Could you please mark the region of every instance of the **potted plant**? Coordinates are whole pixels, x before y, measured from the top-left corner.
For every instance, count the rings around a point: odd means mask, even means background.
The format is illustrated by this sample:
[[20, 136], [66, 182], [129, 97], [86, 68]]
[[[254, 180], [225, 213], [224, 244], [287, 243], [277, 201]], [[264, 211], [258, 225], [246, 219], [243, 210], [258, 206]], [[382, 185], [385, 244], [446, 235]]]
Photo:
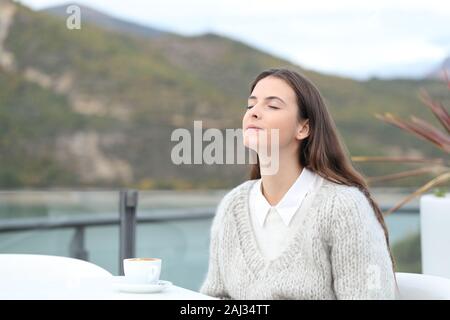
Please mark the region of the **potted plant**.
[[421, 237], [422, 265], [422, 272], [425, 274], [436, 275], [450, 278], [450, 255], [449, 251], [450, 243], [450, 193], [440, 192], [439, 191], [434, 194], [430, 194], [422, 195], [420, 201], [420, 215]]
[[[433, 100], [426, 90], [422, 89], [420, 95], [423, 102], [432, 112], [443, 126], [444, 131], [419, 118], [412, 116], [410, 121], [403, 120], [389, 113], [383, 115], [375, 114], [377, 118], [385, 122], [400, 128], [422, 139], [431, 143], [444, 152], [445, 158], [432, 159], [413, 157], [351, 157], [354, 162], [372, 162], [376, 161], [408, 163], [420, 163], [425, 165], [421, 168], [405, 171], [380, 177], [369, 178], [369, 184], [374, 181], [385, 181], [426, 174], [432, 174], [434, 178], [400, 201], [385, 213], [385, 216], [394, 212], [413, 199], [420, 196], [421, 255], [422, 259], [422, 273], [450, 278], [450, 194], [446, 188], [436, 189], [434, 193], [427, 192], [450, 181], [450, 164], [447, 157], [450, 152], [450, 115], [441, 102]], [[447, 73], [444, 72], [445, 81], [450, 91], [450, 83]]]

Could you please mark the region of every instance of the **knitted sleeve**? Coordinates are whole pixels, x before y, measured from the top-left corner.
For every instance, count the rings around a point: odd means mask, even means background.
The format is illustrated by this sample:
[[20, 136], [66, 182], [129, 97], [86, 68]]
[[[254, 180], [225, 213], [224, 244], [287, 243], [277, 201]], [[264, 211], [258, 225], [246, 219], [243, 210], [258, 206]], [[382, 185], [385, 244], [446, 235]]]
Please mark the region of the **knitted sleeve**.
[[217, 208], [216, 213], [211, 226], [210, 237], [209, 263], [207, 275], [200, 289], [200, 293], [222, 299], [230, 299], [230, 298], [226, 290], [220, 268], [220, 255], [221, 245], [220, 245], [222, 238], [221, 236], [223, 232], [225, 211], [228, 201], [228, 196], [226, 195], [220, 202]]
[[390, 256], [383, 230], [375, 215], [373, 209], [364, 194], [354, 187], [333, 196], [331, 202], [331, 222], [330, 226], [331, 242], [330, 256], [333, 281], [333, 288], [337, 299], [396, 299], [396, 284]]

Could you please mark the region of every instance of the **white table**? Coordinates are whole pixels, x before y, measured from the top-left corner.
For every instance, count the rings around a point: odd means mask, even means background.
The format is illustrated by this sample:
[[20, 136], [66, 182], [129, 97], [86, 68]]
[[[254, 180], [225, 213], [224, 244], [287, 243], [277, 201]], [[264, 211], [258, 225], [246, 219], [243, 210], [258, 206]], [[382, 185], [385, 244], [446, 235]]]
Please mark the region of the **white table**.
[[114, 282], [121, 281], [106, 270], [90, 262], [67, 257], [29, 254], [0, 254], [0, 300], [14, 299], [27, 300], [40, 300], [47, 299], [64, 300], [68, 299], [75, 300], [111, 300], [140, 299], [197, 300], [216, 299], [197, 292], [179, 287], [175, 284], [158, 293], [126, 293], [118, 291], [113, 285]]
[[57, 280], [52, 281], [47, 277], [44, 279], [21, 279], [17, 277], [2, 278], [0, 284], [0, 300], [6, 300], [81, 300], [181, 300], [212, 300], [217, 298], [210, 297], [191, 290], [186, 289], [173, 285], [161, 292], [157, 293], [127, 293], [121, 292], [113, 287], [114, 276], [96, 277], [84, 278], [77, 280], [69, 280], [65, 281]]
[[107, 277], [99, 277], [83, 278], [78, 281], [52, 281], [47, 278], [43, 281], [38, 279], [22, 281], [16, 277], [4, 278], [0, 284], [0, 299], [3, 300], [105, 300], [213, 300], [215, 298], [190, 290], [173, 285], [161, 292], [155, 293], [127, 293], [119, 291], [113, 286], [114, 276]]

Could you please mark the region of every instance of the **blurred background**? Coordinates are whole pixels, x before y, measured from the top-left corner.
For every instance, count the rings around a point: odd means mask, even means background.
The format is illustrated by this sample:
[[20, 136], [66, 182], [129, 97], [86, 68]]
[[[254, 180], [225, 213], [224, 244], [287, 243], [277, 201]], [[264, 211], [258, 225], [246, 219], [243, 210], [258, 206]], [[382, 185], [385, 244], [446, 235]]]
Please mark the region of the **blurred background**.
[[[171, 162], [171, 150], [178, 142], [171, 142], [171, 133], [179, 127], [193, 131], [193, 120], [201, 120], [204, 128], [240, 128], [251, 81], [262, 70], [273, 67], [287, 67], [302, 73], [315, 83], [323, 95], [351, 156], [402, 156], [435, 158], [443, 155], [441, 150], [375, 118], [375, 114], [389, 112], [405, 117], [416, 115], [436, 125], [436, 120], [418, 97], [421, 87], [447, 105], [450, 99], [443, 75], [450, 70], [450, 5], [442, 1], [275, 1], [262, 0], [256, 1], [180, 1], [96, 0], [73, 3], [55, 0], [0, 0], [0, 253], [33, 253], [77, 256], [81, 246], [85, 258], [118, 275], [119, 230], [117, 225], [94, 225], [91, 221], [118, 215], [118, 191], [124, 189], [139, 189], [138, 216], [156, 214], [163, 209], [186, 209], [185, 213], [201, 208], [212, 212], [209, 218], [138, 224], [136, 255], [163, 257], [162, 278], [197, 291], [207, 271], [210, 222], [218, 202], [229, 189], [248, 179], [249, 165], [176, 165]], [[420, 237], [418, 199], [386, 218], [399, 271], [420, 272]], [[369, 185], [381, 208], [388, 208], [409, 193], [430, 180], [430, 176], [422, 175]], [[355, 163], [355, 167], [367, 177], [386, 175], [410, 168], [410, 164]], [[66, 9], [75, 4], [80, 14], [80, 28], [69, 28], [74, 12]], [[86, 221], [82, 229], [56, 226], [74, 219]], [[51, 230], [37, 227], [50, 221], [55, 225]]]

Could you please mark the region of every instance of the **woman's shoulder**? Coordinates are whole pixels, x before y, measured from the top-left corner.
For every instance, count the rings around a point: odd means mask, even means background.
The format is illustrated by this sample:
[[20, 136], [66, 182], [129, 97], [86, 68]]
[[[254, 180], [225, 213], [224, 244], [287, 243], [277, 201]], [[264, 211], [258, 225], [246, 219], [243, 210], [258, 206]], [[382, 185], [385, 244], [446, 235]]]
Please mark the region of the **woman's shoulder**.
[[232, 206], [239, 206], [239, 205], [243, 206], [247, 203], [245, 201], [252, 186], [258, 180], [247, 180], [234, 187], [227, 192], [225, 194], [221, 199], [217, 207], [215, 216], [216, 220], [222, 220], [225, 218], [226, 214]]
[[219, 207], [226, 207], [228, 204], [236, 202], [239, 198], [243, 198], [247, 195], [250, 190], [252, 186], [257, 180], [247, 180], [234, 187], [224, 194], [219, 204]]
[[374, 215], [373, 209], [366, 195], [357, 187], [340, 184], [327, 179], [324, 180], [317, 194], [317, 199], [315, 199], [316, 206], [318, 206], [323, 215], [323, 218], [327, 220], [331, 219], [333, 221], [337, 219], [363, 220], [368, 219], [373, 219]]
[[247, 180], [234, 187], [229, 191], [227, 192], [223, 198], [226, 199], [231, 199], [237, 196], [246, 195], [246, 193], [250, 190], [254, 183], [255, 183], [259, 180], [256, 179], [254, 180]]
[[384, 239], [384, 235], [378, 221], [373, 208], [365, 194], [357, 186], [352, 186], [342, 185], [325, 179], [320, 190], [316, 204], [317, 209], [315, 212], [316, 215], [315, 220], [322, 228], [327, 238], [334, 234], [353, 234], [356, 232], [365, 232], [370, 230]]
[[318, 192], [319, 196], [323, 198], [322, 200], [331, 199], [335, 201], [344, 202], [349, 204], [353, 204], [356, 202], [368, 202], [367, 198], [363, 192], [359, 188], [355, 186], [350, 186], [342, 184], [323, 178], [322, 177], [323, 181], [320, 188]]

